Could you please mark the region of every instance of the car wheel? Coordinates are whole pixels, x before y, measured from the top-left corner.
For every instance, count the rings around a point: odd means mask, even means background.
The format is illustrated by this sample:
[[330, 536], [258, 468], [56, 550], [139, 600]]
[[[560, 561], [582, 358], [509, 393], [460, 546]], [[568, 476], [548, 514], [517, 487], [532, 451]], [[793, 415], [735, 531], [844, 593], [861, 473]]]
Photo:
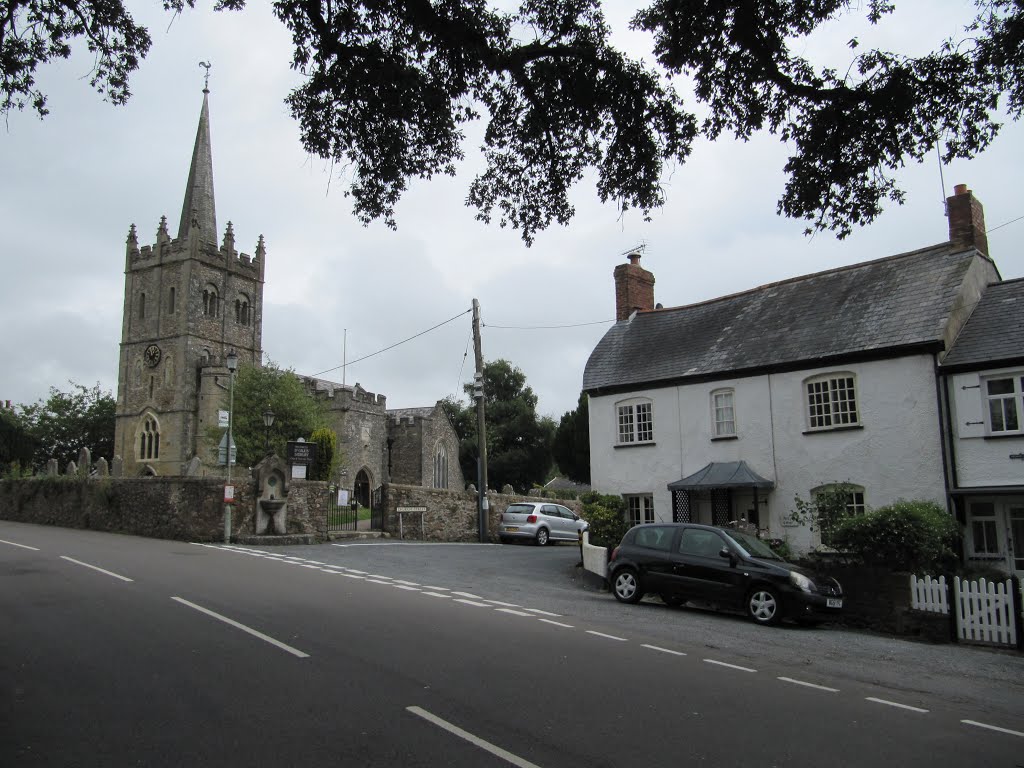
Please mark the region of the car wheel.
[[632, 568], [623, 568], [616, 572], [613, 578], [613, 592], [617, 600], [621, 602], [633, 604], [638, 602], [642, 598], [644, 594], [640, 586], [640, 581], [637, 572]]
[[546, 546], [549, 542], [549, 533], [547, 529], [542, 527], [537, 531], [536, 536], [536, 544], [539, 546]]
[[661, 595], [661, 599], [667, 606], [672, 607], [678, 607], [682, 605], [685, 601], [684, 599], [676, 595]]
[[747, 615], [756, 623], [764, 625], [773, 625], [778, 623], [782, 616], [782, 608], [778, 593], [775, 589], [767, 586], [758, 586], [749, 593], [746, 602]]

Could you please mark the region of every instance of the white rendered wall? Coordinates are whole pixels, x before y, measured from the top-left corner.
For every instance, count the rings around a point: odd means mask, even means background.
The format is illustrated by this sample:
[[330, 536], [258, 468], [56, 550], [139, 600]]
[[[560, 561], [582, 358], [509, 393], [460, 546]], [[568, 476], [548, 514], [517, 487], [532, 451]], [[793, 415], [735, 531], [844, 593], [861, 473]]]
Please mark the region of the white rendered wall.
[[988, 437], [985, 396], [982, 381], [989, 376], [1013, 373], [1021, 375], [1019, 367], [953, 375], [948, 379], [950, 408], [956, 460], [957, 483], [959, 487], [977, 487], [1024, 484], [1024, 461], [1008, 457], [1024, 453], [1024, 436], [1004, 437]]
[[[640, 391], [628, 394], [592, 397], [589, 404], [592, 484], [597, 491], [614, 494], [652, 493], [657, 520], [672, 520], [671, 495], [666, 485], [705, 467], [710, 462], [745, 460], [753, 471], [776, 483], [761, 511], [761, 525], [769, 527], [772, 536], [788, 538], [793, 547], [804, 549], [816, 543], [809, 528], [783, 526], [782, 522], [794, 508], [793, 496], [809, 497], [811, 489], [827, 483], [848, 481], [864, 487], [867, 506], [879, 507], [901, 498], [929, 499], [944, 504], [944, 488], [933, 359], [929, 354], [910, 357]], [[818, 373], [847, 372], [855, 376], [862, 428], [806, 434], [804, 379]], [[632, 397], [648, 397], [653, 403], [654, 445], [615, 447], [617, 436], [616, 403]], [[712, 440], [711, 391], [727, 387], [734, 388], [737, 440]], [[736, 497], [736, 513], [750, 500]]]

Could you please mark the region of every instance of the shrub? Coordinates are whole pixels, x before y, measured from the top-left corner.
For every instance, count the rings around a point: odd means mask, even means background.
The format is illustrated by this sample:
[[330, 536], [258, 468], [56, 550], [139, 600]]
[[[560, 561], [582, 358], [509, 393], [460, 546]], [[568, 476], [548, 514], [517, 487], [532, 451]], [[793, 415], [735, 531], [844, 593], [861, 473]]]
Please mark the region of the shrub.
[[337, 437], [335, 432], [328, 428], [318, 428], [311, 434], [311, 442], [317, 445], [317, 455], [316, 462], [312, 470], [310, 479], [315, 480], [327, 481], [332, 480], [337, 463], [335, 455], [336, 451]]
[[589, 540], [592, 545], [601, 547], [612, 548], [619, 544], [628, 527], [625, 520], [626, 507], [625, 502], [620, 496], [608, 495], [602, 495], [595, 492], [587, 492], [580, 498], [583, 503], [583, 512], [582, 516], [589, 524]]
[[899, 500], [891, 505], [877, 509], [864, 515], [841, 520], [832, 533], [835, 548], [854, 554], [868, 564], [883, 565], [896, 570], [928, 573], [949, 572], [956, 564], [956, 547], [959, 530], [955, 520], [937, 503], [924, 500]]

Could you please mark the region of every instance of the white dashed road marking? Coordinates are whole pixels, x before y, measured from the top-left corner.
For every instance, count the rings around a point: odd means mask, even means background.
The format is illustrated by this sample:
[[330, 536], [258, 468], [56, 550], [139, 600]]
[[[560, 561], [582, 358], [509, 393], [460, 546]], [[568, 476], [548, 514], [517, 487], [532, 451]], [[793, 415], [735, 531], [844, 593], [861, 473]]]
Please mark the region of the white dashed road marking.
[[533, 615], [527, 612], [515, 610], [511, 608], [499, 608], [495, 611], [520, 616], [533, 618]]
[[652, 645], [642, 644], [642, 647], [668, 654], [679, 656], [686, 656], [687, 654], [683, 652], [668, 649]]
[[839, 692], [839, 689], [829, 687], [799, 680], [786, 677], [778, 677], [779, 680], [785, 682], [828, 692]]
[[203, 607], [176, 596], [172, 596], [171, 599], [179, 603], [187, 606], [245, 632], [287, 652], [299, 658], [308, 658], [310, 655], [303, 652], [258, 631]]
[[548, 619], [540, 618], [539, 621], [552, 625], [564, 628], [573, 629], [575, 625], [572, 625]]
[[707, 663], [741, 671], [750, 672], [756, 672], [757, 670], [750, 668], [706, 658], [702, 660]]
[[921, 713], [927, 713], [929, 710], [912, 706], [886, 700], [873, 697], [866, 697], [866, 700], [869, 701], [893, 707]]
[[409, 712], [418, 716], [460, 738], [519, 768], [540, 768], [536, 764], [532, 763], [488, 742], [417, 706], [411, 706], [406, 708]]
[[6, 544], [12, 546], [26, 549], [36, 551], [40, 551], [39, 549], [34, 547], [13, 542], [5, 540], [0, 540], [0, 543]]
[[93, 565], [65, 556], [59, 556], [63, 559], [68, 561], [91, 569], [126, 582], [133, 582], [133, 579], [129, 578]]
[[456, 599], [455, 602], [470, 605], [477, 607], [490, 608], [488, 604], [467, 599], [461, 598], [463, 599]]
[[961, 722], [965, 724], [1002, 733], [1019, 737], [1024, 737], [1024, 732], [1017, 731], [970, 720], [961, 720]]
[[627, 638], [620, 637], [596, 631], [592, 630], [586, 630], [587, 633], [590, 634], [608, 639], [614, 640], [616, 641], [627, 642]]

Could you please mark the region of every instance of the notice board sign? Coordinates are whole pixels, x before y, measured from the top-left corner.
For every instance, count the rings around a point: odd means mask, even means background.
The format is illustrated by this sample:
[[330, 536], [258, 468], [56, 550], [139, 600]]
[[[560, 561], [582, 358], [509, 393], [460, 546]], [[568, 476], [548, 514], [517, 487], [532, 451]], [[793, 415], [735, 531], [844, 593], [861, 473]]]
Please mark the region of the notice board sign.
[[302, 441], [289, 441], [287, 444], [287, 462], [291, 465], [311, 466], [315, 463], [317, 454], [317, 445], [314, 443], [310, 443]]

